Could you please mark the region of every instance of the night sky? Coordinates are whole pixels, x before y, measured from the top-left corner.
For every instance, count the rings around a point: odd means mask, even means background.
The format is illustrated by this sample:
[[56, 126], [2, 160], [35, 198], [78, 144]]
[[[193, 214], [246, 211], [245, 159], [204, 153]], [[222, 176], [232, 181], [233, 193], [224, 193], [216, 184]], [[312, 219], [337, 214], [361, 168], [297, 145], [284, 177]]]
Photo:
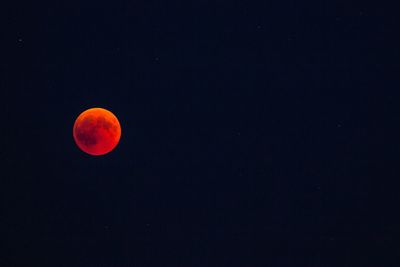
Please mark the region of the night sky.
[[[389, 251], [400, 247], [390, 245], [398, 228], [395, 186], [385, 182], [387, 177], [395, 174], [393, 169], [383, 168], [386, 162], [396, 162], [387, 152], [398, 155], [398, 140], [386, 152], [381, 148], [389, 144], [382, 125], [388, 125], [396, 117], [390, 107], [378, 108], [378, 91], [392, 86], [386, 68], [399, 54], [389, 52], [396, 46], [387, 38], [398, 34], [387, 8], [331, 1], [209, 1], [183, 2], [151, 0], [147, 1], [58, 3], [52, 2], [20, 4], [3, 9], [2, 53], [0, 94], [3, 122], [1, 127], [0, 216], [1, 243], [0, 266], [259, 266], [398, 266]], [[72, 134], [73, 122], [81, 112], [92, 107], [103, 107], [113, 112], [121, 122], [122, 134], [120, 144], [108, 155], [95, 157], [84, 153], [76, 146]], [[382, 120], [373, 108], [392, 115]]]

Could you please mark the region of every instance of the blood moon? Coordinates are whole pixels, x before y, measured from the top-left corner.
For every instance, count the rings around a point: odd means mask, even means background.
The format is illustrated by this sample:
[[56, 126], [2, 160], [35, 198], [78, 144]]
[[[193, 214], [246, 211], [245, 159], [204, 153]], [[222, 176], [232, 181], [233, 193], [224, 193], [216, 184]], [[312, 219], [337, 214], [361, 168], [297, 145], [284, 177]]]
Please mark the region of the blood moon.
[[73, 136], [76, 143], [81, 150], [91, 155], [96, 156], [107, 154], [115, 148], [119, 142], [121, 135], [121, 126], [116, 116], [111, 112], [102, 108], [90, 108], [81, 113], [76, 120], [73, 127]]

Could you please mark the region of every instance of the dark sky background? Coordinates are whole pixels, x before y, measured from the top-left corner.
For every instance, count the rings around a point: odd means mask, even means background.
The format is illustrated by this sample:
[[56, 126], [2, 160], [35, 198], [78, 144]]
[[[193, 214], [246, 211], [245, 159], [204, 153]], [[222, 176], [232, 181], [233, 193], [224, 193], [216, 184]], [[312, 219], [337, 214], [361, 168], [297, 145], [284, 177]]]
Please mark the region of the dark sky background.
[[[390, 252], [397, 228], [396, 191], [384, 180], [392, 170], [378, 171], [390, 157], [380, 149], [386, 141], [378, 125], [390, 121], [391, 117], [383, 119], [371, 110], [378, 107], [378, 91], [391, 86], [385, 66], [393, 63], [395, 44], [388, 37], [396, 34], [393, 17], [386, 13], [388, 8], [330, 1], [301, 2], [295, 1], [212, 1], [180, 2], [154, 1], [105, 2], [69, 4], [35, 2], [7, 8], [1, 22], [5, 29], [0, 46], [4, 56], [1, 64], [2, 136], [0, 193], [1, 207], [0, 225], [1, 241], [6, 247], [0, 251], [0, 266], [368, 266], [397, 266]], [[72, 137], [72, 125], [82, 111], [91, 107], [102, 107], [110, 110], [120, 119], [122, 136], [118, 147], [107, 156], [93, 157], [79, 150]], [[392, 144], [391, 153], [398, 151], [398, 145]], [[394, 115], [387, 105], [382, 111]]]

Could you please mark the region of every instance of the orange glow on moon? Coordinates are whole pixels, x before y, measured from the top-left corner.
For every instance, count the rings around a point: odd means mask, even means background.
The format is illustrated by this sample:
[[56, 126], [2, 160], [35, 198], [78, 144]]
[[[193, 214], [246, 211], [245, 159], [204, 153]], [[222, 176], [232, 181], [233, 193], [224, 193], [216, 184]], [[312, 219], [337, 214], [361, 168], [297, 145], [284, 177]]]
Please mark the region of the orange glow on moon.
[[79, 115], [74, 124], [73, 129], [73, 137], [78, 147], [83, 151], [91, 155], [97, 156], [107, 154], [115, 148], [119, 142], [121, 135], [121, 126], [116, 116], [111, 112], [102, 108], [90, 108]]

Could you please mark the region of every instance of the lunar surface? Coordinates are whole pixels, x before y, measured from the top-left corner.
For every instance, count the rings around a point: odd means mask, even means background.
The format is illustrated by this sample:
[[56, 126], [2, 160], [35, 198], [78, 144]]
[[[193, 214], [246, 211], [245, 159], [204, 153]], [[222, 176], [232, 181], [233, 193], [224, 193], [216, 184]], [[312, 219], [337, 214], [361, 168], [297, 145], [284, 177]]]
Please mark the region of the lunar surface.
[[119, 142], [121, 135], [121, 126], [116, 116], [111, 112], [102, 108], [90, 108], [79, 115], [74, 124], [73, 129], [73, 137], [78, 147], [83, 151], [91, 155], [96, 156], [107, 154], [115, 148]]

